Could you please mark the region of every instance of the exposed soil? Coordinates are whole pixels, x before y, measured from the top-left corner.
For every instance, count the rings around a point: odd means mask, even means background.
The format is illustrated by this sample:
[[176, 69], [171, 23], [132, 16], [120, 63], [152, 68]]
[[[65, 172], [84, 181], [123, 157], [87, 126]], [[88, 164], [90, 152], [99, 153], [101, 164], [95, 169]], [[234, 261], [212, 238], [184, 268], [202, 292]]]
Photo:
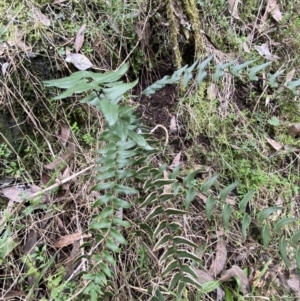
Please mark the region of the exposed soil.
[[176, 108], [176, 104], [178, 100], [178, 88], [174, 85], [168, 85], [158, 91], [154, 94], [148, 97], [143, 95], [140, 100], [140, 106], [138, 110], [140, 114], [144, 120], [145, 124], [150, 127], [153, 127], [159, 124], [163, 125], [167, 128], [169, 128], [170, 122], [172, 116], [175, 112]]

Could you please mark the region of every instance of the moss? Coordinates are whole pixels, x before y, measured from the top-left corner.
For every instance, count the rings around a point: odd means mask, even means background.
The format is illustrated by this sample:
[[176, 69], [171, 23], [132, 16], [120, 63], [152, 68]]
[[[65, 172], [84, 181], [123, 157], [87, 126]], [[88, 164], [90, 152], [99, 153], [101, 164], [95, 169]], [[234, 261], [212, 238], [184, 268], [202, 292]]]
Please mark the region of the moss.
[[174, 15], [172, 11], [171, 2], [171, 0], [170, 0], [168, 1], [167, 2], [167, 14], [170, 26], [170, 39], [173, 49], [175, 57], [175, 64], [178, 69], [181, 68], [182, 63], [182, 59], [181, 54], [179, 48], [177, 36], [178, 34], [178, 30]]
[[183, 0], [185, 11], [192, 25], [194, 35], [195, 43], [195, 47], [196, 57], [199, 59], [203, 58], [206, 54], [206, 51], [203, 42], [201, 31], [201, 24], [195, 0]]

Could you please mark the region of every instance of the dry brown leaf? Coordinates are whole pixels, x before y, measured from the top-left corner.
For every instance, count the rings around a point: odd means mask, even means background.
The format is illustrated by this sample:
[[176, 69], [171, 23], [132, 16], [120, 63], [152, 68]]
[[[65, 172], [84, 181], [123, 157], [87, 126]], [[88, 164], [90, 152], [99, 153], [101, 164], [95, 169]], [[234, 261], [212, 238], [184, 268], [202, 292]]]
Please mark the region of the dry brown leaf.
[[240, 254], [235, 257], [234, 261], [237, 262], [242, 261], [248, 258], [252, 251], [253, 249], [254, 251], [255, 247], [250, 247], [248, 248], [247, 248], [246, 252]]
[[269, 138], [266, 138], [267, 142], [277, 151], [280, 151], [278, 150], [282, 149], [283, 146], [281, 144], [274, 140]]
[[2, 191], [3, 195], [10, 200], [18, 203], [22, 202], [24, 198], [30, 198], [31, 195], [35, 193], [31, 190], [31, 188], [25, 190], [22, 188], [16, 186], [12, 186], [12, 187], [3, 188]]
[[60, 237], [54, 244], [54, 247], [59, 248], [61, 248], [69, 245], [74, 243], [74, 242], [84, 238], [87, 238], [92, 236], [92, 234], [82, 234], [82, 232], [78, 232], [71, 234]]
[[66, 146], [67, 141], [68, 142], [70, 135], [70, 131], [71, 133], [70, 127], [65, 123], [61, 123], [60, 125], [61, 129], [60, 140], [63, 145]]
[[65, 267], [66, 272], [64, 276], [65, 281], [66, 280], [73, 274], [74, 270], [74, 261], [79, 254], [80, 256], [80, 251], [79, 246], [80, 248], [80, 243], [81, 242], [78, 241], [74, 242], [72, 250], [69, 258], [67, 263]]
[[41, 179], [41, 183], [45, 185], [51, 180], [51, 176], [47, 173], [43, 171], [42, 170]]
[[287, 283], [291, 290], [292, 290], [296, 293], [299, 298], [300, 294], [300, 282], [299, 277], [295, 272], [291, 272], [289, 278], [288, 280], [287, 278]]
[[248, 42], [246, 41], [245, 40], [242, 44], [242, 46], [243, 50], [247, 53], [250, 53], [250, 50], [248, 46]]
[[296, 124], [295, 124], [289, 127], [288, 130], [289, 134], [294, 137], [295, 137], [299, 136], [300, 132], [300, 123]]
[[268, 43], [265, 43], [260, 46], [254, 46], [254, 47], [258, 52], [258, 53], [266, 59], [271, 61], [275, 61], [281, 58], [275, 55], [272, 55], [269, 50]]
[[229, 270], [225, 271], [220, 279], [222, 281], [227, 281], [231, 278], [233, 277], [237, 277], [240, 281], [240, 289], [243, 294], [247, 294], [250, 290], [249, 280], [243, 271], [239, 266], [235, 265], [233, 265]]
[[223, 269], [226, 263], [227, 255], [227, 250], [225, 242], [221, 239], [219, 239], [217, 243], [216, 250], [216, 254], [211, 266], [208, 272], [211, 275], [215, 278]]
[[291, 82], [293, 78], [295, 73], [295, 68], [294, 68], [286, 74], [285, 85], [284, 83], [285, 87], [290, 80]]
[[6, 62], [2, 64], [2, 68], [1, 69], [3, 77], [5, 75], [7, 70], [9, 66], [9, 64], [10, 63]]
[[63, 166], [67, 165], [71, 158], [71, 157], [73, 154], [72, 150], [68, 147], [65, 152], [62, 156], [57, 158], [52, 162], [44, 166], [45, 168], [51, 170], [55, 169], [59, 167], [63, 167]]
[[43, 14], [39, 8], [34, 8], [33, 10], [33, 14], [36, 20], [37, 21], [43, 24], [48, 27], [51, 25], [51, 21], [50, 20], [47, 16]]
[[76, 53], [75, 54], [71, 54], [66, 57], [65, 61], [67, 62], [71, 62], [77, 69], [82, 70], [86, 70], [92, 67], [93, 65], [91, 62], [85, 55]]
[[77, 33], [76, 36], [74, 44], [76, 53], [78, 53], [82, 46], [84, 42], [84, 33], [86, 29], [86, 24], [83, 24]]
[[276, 0], [269, 0], [267, 5], [268, 11], [275, 20], [275, 21], [280, 22], [282, 19], [282, 15], [278, 5], [277, 4]]
[[171, 170], [175, 169], [176, 167], [180, 165], [181, 153], [180, 151], [174, 158], [173, 161], [169, 167]]
[[176, 119], [175, 115], [173, 115], [170, 122], [170, 126], [169, 129], [170, 127], [170, 132], [173, 133], [177, 132], [177, 126]]
[[241, 19], [238, 14], [238, 5], [240, 1], [241, 0], [228, 0], [228, 9], [231, 15], [236, 19]]

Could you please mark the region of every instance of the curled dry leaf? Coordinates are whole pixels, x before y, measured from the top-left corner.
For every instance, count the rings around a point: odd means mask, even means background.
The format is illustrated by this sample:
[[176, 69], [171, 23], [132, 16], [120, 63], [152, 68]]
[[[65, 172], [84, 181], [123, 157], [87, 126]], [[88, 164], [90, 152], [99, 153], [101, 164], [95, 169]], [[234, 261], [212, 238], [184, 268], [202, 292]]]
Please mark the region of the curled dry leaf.
[[173, 160], [173, 161], [169, 167], [171, 170], [175, 169], [176, 167], [180, 165], [181, 153], [180, 151], [175, 157]]
[[278, 150], [282, 149], [283, 146], [281, 144], [274, 140], [269, 138], [266, 138], [267, 142], [277, 151], [280, 151]]
[[243, 271], [239, 266], [235, 265], [233, 265], [229, 270], [225, 271], [220, 279], [222, 281], [227, 281], [231, 278], [233, 277], [237, 277], [240, 281], [240, 289], [243, 294], [247, 294], [250, 290], [249, 280]]
[[269, 50], [268, 43], [265, 43], [260, 46], [254, 46], [254, 47], [258, 52], [258, 53], [266, 59], [271, 61], [275, 61], [281, 58], [275, 55], [272, 55]]
[[170, 132], [173, 133], [177, 132], [177, 128], [176, 119], [175, 115], [173, 115], [170, 122]]
[[74, 44], [76, 53], [78, 53], [82, 46], [84, 42], [84, 33], [86, 29], [86, 24], [83, 24], [77, 33], [76, 36]]
[[227, 250], [225, 242], [221, 239], [219, 239], [217, 243], [216, 250], [216, 254], [208, 273], [214, 277], [216, 277], [223, 269], [226, 263], [227, 255]]
[[57, 248], [61, 248], [65, 246], [67, 246], [74, 243], [74, 242], [84, 238], [87, 238], [92, 236], [92, 234], [82, 234], [82, 232], [77, 232], [72, 234], [71, 234], [60, 237], [54, 244], [55, 247]]
[[71, 62], [77, 69], [82, 70], [86, 70], [92, 67], [93, 65], [90, 61], [85, 55], [76, 53], [75, 54], [71, 54], [66, 57], [65, 61], [67, 62]]
[[238, 14], [238, 5], [240, 1], [241, 0], [228, 0], [228, 9], [231, 15], [236, 19], [241, 19]]
[[282, 15], [278, 5], [276, 1], [277, 0], [269, 0], [267, 6], [267, 10], [271, 15], [274, 19], [275, 21], [280, 22], [282, 19]]

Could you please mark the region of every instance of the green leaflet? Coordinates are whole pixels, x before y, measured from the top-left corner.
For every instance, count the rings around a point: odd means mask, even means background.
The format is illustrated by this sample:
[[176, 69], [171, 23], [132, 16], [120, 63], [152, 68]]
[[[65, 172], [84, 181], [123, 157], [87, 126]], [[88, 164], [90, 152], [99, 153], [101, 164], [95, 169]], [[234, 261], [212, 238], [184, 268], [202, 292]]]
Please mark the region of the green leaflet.
[[117, 122], [118, 118], [118, 112], [119, 106], [115, 104], [113, 104], [110, 100], [105, 98], [106, 99], [102, 99], [100, 102], [101, 109], [103, 113], [106, 120], [110, 126], [112, 126]]
[[220, 199], [224, 202], [228, 196], [228, 194], [234, 190], [240, 183], [240, 181], [235, 181], [235, 182], [226, 187], [221, 191], [219, 195]]
[[269, 229], [266, 224], [262, 227], [262, 234], [261, 232], [263, 242], [263, 246], [266, 248], [268, 247], [271, 239], [271, 233]]
[[257, 72], [258, 72], [263, 69], [272, 64], [272, 62], [268, 62], [257, 66], [255, 66], [249, 69], [249, 74], [248, 72], [249, 78], [249, 79], [253, 81], [257, 81], [258, 79], [257, 75], [256, 77]]
[[254, 194], [255, 192], [255, 190], [251, 190], [253, 191], [249, 191], [246, 195], [244, 195], [243, 199], [239, 202], [238, 206], [242, 213], [245, 213], [247, 205], [250, 200]]
[[217, 174], [215, 175], [204, 183], [201, 187], [200, 189], [203, 193], [207, 193], [209, 189], [214, 183], [217, 179], [219, 175], [220, 174]]
[[261, 222], [265, 220], [268, 216], [279, 210], [281, 210], [284, 208], [280, 207], [269, 207], [263, 210], [258, 214], [258, 218]]
[[225, 228], [228, 229], [229, 229], [229, 222], [231, 215], [233, 211], [233, 209], [231, 205], [230, 204], [226, 204], [223, 211], [223, 223]]
[[113, 87], [103, 89], [103, 94], [104, 92], [105, 97], [111, 100], [115, 100], [119, 98], [123, 95], [129, 90], [131, 89], [137, 84], [138, 80], [135, 81], [131, 83], [124, 83], [114, 84]]
[[289, 268], [289, 260], [287, 254], [287, 241], [286, 241], [284, 236], [282, 236], [279, 241], [279, 249], [281, 257], [283, 261], [287, 268]]
[[207, 200], [206, 199], [205, 209], [206, 215], [208, 220], [211, 221], [211, 219], [212, 211], [217, 202], [217, 200], [210, 195], [209, 196]]
[[247, 228], [248, 230], [250, 223], [251, 225], [251, 218], [246, 212], [243, 217], [242, 224], [242, 231], [243, 239], [246, 240], [247, 232]]

